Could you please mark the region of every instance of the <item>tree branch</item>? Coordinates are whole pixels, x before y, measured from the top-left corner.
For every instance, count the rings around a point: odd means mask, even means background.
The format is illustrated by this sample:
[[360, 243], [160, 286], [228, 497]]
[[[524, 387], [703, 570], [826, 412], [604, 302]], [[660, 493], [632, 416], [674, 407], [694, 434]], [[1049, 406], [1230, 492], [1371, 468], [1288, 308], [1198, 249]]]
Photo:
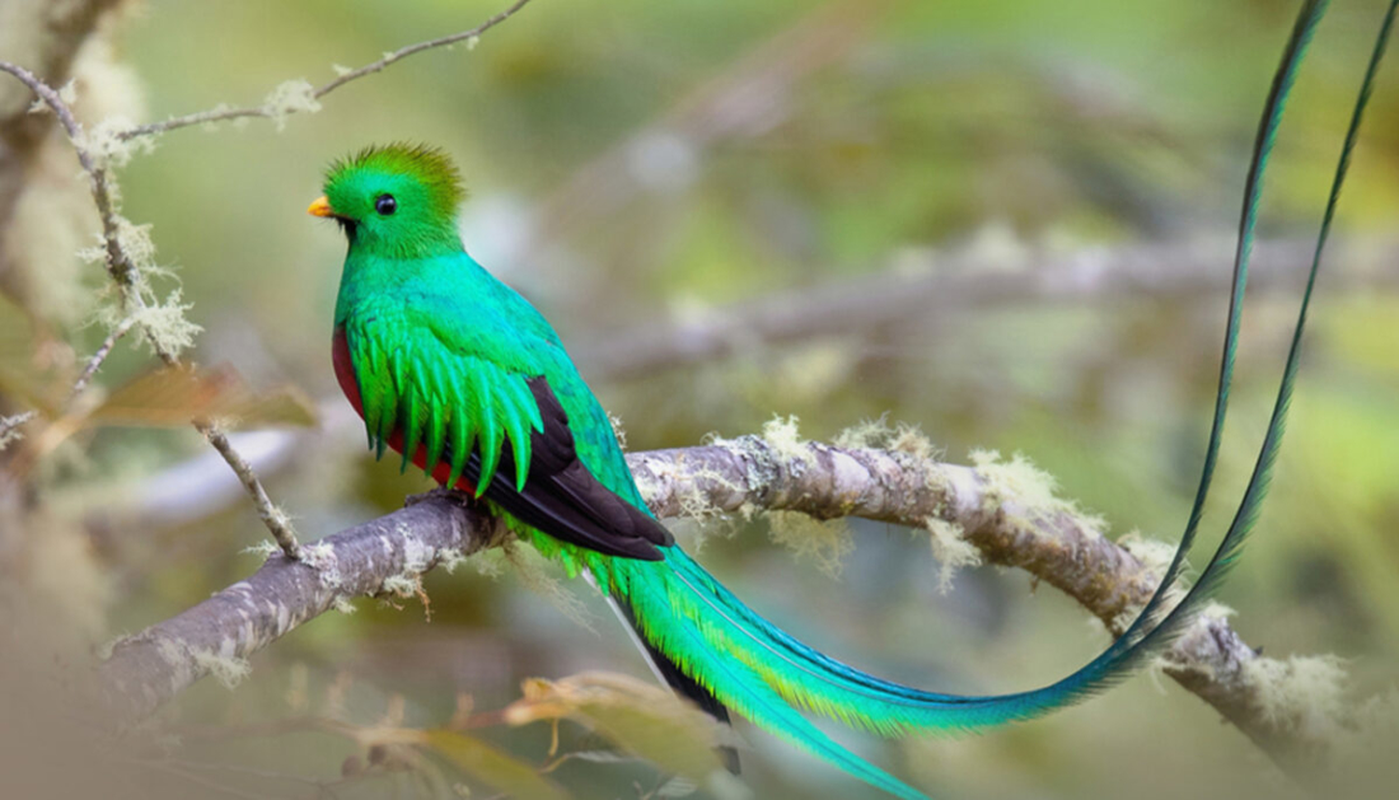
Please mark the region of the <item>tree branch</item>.
[[[420, 52], [474, 39], [522, 10], [532, 0], [518, 0], [514, 4], [472, 29], [406, 46], [385, 55], [380, 59], [355, 69], [344, 72], [332, 80], [314, 89], [310, 94], [311, 99], [318, 100], [333, 91], [350, 82], [381, 71], [398, 61]], [[123, 141], [154, 135], [189, 126], [250, 117], [276, 118], [297, 110], [270, 107], [265, 105], [240, 108], [217, 108], [139, 126], [118, 133], [116, 137]]]
[[[1228, 288], [1230, 274], [1221, 255], [1229, 251], [1225, 240], [1203, 239], [1085, 248], [1050, 256], [1027, 251], [1006, 263], [975, 249], [904, 256], [884, 272], [761, 297], [723, 308], [695, 321], [650, 320], [579, 348], [575, 357], [592, 371], [616, 380], [636, 377], [752, 351], [757, 346], [864, 332], [903, 320], [1018, 303], [1064, 303], [1102, 301], [1107, 299], [1212, 294]], [[1386, 237], [1338, 242], [1337, 261], [1365, 268], [1337, 271], [1337, 283], [1371, 288], [1399, 286], [1399, 240]], [[1313, 241], [1274, 238], [1257, 243], [1251, 289], [1296, 285], [1305, 279]]]
[[[707, 446], [632, 454], [628, 460], [653, 509], [662, 517], [676, 517], [699, 502], [716, 513], [752, 509], [799, 511], [821, 519], [854, 516], [918, 527], [950, 526], [988, 562], [1018, 567], [1067, 593], [1115, 631], [1155, 590], [1155, 577], [1135, 556], [1098, 533], [1102, 523], [1008, 480], [1005, 464], [951, 465], [908, 452], [777, 441], [750, 436]], [[118, 644], [99, 674], [110, 705], [128, 717], [140, 719], [212, 670], [246, 667], [244, 660], [290, 630], [355, 595], [377, 595], [415, 582], [424, 571], [491, 545], [496, 535], [492, 520], [440, 494], [418, 504], [306, 546], [301, 562], [274, 553], [257, 573], [179, 615]], [[1214, 707], [1272, 755], [1316, 743], [1265, 714], [1257, 697], [1260, 687], [1245, 665], [1259, 657], [1222, 619], [1204, 618], [1168, 654], [1166, 672]]]
[[2, 451], [11, 440], [13, 436], [18, 436], [15, 431], [38, 416], [37, 412], [31, 410], [8, 416], [0, 415], [0, 451]]
[[91, 356], [70, 389], [69, 396], [70, 402], [82, 394], [90, 381], [110, 354], [119, 340], [126, 335], [137, 322], [137, 317], [127, 317], [112, 328], [108, 335]]

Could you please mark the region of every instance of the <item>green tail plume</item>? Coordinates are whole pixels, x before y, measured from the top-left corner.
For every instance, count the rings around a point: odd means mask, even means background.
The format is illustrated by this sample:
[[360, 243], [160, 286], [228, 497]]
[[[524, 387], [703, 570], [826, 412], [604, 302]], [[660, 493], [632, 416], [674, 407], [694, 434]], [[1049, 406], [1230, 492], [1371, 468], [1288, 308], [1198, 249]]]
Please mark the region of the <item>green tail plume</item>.
[[920, 793], [840, 747], [792, 708], [805, 709], [881, 735], [975, 729], [1035, 717], [1074, 703], [1120, 680], [1174, 641], [1235, 562], [1259, 511], [1280, 443], [1298, 368], [1301, 338], [1321, 258], [1363, 113], [1390, 32], [1398, 0], [1392, 1], [1380, 32], [1349, 129], [1323, 221], [1272, 418], [1244, 496], [1226, 534], [1196, 582], [1177, 606], [1165, 612], [1163, 606], [1197, 533], [1216, 464], [1232, 378], [1240, 318], [1262, 180], [1281, 116], [1303, 55], [1327, 4], [1321, 0], [1303, 3], [1265, 106], [1246, 185], [1215, 411], [1199, 487], [1178, 550], [1157, 591], [1126, 632], [1094, 660], [1062, 680], [1032, 691], [986, 696], [960, 696], [923, 691], [874, 677], [807, 647], [748, 608], [678, 548], [667, 548], [662, 562], [604, 558], [587, 560], [602, 589], [627, 607], [640, 635], [719, 701], [780, 736], [803, 747], [856, 776], [899, 797], [920, 797]]

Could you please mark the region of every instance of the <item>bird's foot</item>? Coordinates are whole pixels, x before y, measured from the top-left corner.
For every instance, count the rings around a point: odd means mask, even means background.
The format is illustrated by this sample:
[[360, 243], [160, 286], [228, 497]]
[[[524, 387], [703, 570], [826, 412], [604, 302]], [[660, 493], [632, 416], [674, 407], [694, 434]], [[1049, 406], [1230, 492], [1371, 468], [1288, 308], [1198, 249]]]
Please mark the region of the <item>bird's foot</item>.
[[468, 493], [456, 489], [444, 487], [438, 487], [426, 492], [410, 495], [405, 498], [404, 507], [410, 507], [425, 502], [439, 499], [443, 499], [465, 508], [470, 508], [476, 505], [475, 499]]

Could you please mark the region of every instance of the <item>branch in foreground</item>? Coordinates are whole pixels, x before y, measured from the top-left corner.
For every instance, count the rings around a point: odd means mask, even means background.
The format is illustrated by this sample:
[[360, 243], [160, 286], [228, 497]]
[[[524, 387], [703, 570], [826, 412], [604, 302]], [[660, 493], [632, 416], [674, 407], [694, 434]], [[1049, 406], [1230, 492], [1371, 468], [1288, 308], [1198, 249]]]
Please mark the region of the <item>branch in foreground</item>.
[[[1066, 592], [1114, 630], [1149, 598], [1156, 585], [1153, 575], [1135, 556], [1099, 534], [1101, 523], [1017, 479], [1017, 466], [980, 461], [976, 467], [946, 464], [913, 453], [856, 447], [848, 448], [748, 436], [707, 446], [632, 454], [628, 462], [657, 514], [674, 518], [699, 503], [718, 513], [749, 509], [800, 511], [820, 519], [854, 516], [952, 533], [992, 563], [1018, 567]], [[354, 596], [401, 592], [427, 570], [489, 546], [496, 536], [493, 521], [440, 495], [426, 501], [307, 546], [301, 562], [276, 554], [254, 575], [177, 616], [119, 643], [99, 674], [111, 706], [129, 718], [141, 718], [211, 671], [238, 672], [248, 657], [292, 629]], [[1246, 667], [1259, 657], [1222, 619], [1204, 618], [1167, 656], [1166, 672], [1218, 710], [1274, 758], [1325, 743], [1305, 740], [1306, 731], [1281, 721], [1260, 702], [1261, 679]]]

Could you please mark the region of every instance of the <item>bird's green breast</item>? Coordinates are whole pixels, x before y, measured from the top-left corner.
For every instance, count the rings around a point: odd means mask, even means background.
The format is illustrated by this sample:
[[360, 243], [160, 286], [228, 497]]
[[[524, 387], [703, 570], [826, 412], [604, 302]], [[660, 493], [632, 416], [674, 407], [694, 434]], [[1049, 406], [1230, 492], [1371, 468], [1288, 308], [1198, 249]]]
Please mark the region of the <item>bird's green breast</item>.
[[393, 406], [397, 425], [401, 428], [404, 379], [439, 384], [436, 391], [419, 395], [457, 408], [424, 409], [446, 415], [448, 437], [452, 415], [481, 411], [480, 392], [496, 396], [488, 404], [498, 414], [502, 404], [521, 402], [521, 382], [543, 375], [568, 417], [578, 458], [600, 482], [638, 507], [646, 508], [633, 480], [607, 414], [576, 370], [554, 329], [528, 301], [491, 275], [464, 252], [414, 259], [393, 259], [359, 253], [352, 247], [345, 263], [335, 311], [336, 329], [347, 333], [349, 359], [364, 395], [366, 423], [374, 436], [373, 395], [379, 393], [381, 405]]

